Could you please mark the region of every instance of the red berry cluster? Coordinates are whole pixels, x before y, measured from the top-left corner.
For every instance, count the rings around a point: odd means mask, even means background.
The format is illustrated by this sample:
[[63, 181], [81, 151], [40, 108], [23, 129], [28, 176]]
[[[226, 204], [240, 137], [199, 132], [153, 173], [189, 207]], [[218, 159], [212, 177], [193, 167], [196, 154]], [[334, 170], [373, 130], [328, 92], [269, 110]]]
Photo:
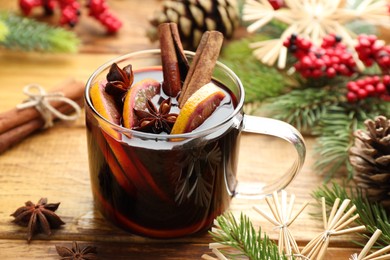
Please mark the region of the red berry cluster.
[[358, 36], [358, 43], [355, 47], [355, 49], [358, 54], [360, 60], [367, 66], [371, 66], [376, 63], [377, 63], [380, 68], [385, 72], [390, 70], [390, 46], [385, 46], [384, 42], [378, 40], [375, 35], [370, 35], [362, 34]]
[[88, 4], [89, 10], [89, 15], [96, 18], [98, 20], [104, 25], [109, 33], [115, 33], [122, 25], [121, 21], [114, 16], [109, 10], [109, 8], [105, 0], [90, 0]]
[[327, 35], [324, 39], [320, 47], [315, 46], [308, 40], [293, 34], [284, 42], [284, 46], [288, 48], [298, 60], [298, 62], [294, 66], [297, 71], [305, 78], [314, 78], [325, 77], [332, 78], [338, 75], [351, 76], [356, 70], [356, 63], [351, 53], [347, 51], [346, 46], [342, 43], [340, 37], [333, 35]]
[[[61, 15], [59, 23], [62, 25], [66, 24], [72, 27], [76, 25], [79, 19], [78, 18], [80, 14], [80, 3], [76, 0], [19, 0], [19, 5], [24, 15], [29, 15], [34, 7], [43, 7], [45, 11], [46, 15], [50, 15], [54, 13], [54, 9], [58, 6], [61, 11]], [[87, 6], [89, 9], [89, 15], [97, 19], [106, 28], [109, 33], [114, 33], [119, 30], [122, 25], [121, 21], [112, 14], [109, 10], [106, 0], [88, 0]]]
[[378, 97], [385, 100], [390, 101], [390, 75], [386, 75], [382, 77], [376, 76], [368, 76], [364, 78], [355, 81], [351, 81], [347, 83], [347, 100], [352, 103], [369, 97]]
[[[80, 5], [77, 1], [73, 0], [61, 0], [63, 1], [58, 1], [58, 4], [61, 11], [60, 24], [63, 25], [67, 24], [73, 27], [77, 24], [78, 20], [78, 18], [80, 15]], [[50, 0], [47, 2], [52, 2], [51, 6], [52, 10], [54, 9], [55, 5], [55, 0]]]

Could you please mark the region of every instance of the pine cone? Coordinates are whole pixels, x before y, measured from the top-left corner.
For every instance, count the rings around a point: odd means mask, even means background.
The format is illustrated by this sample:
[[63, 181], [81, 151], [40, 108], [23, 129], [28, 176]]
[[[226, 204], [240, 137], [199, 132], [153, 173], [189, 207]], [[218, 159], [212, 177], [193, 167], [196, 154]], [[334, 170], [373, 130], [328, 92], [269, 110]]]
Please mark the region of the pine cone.
[[385, 208], [390, 209], [390, 120], [383, 116], [377, 116], [374, 121], [372, 120], [366, 120], [365, 125], [368, 131], [358, 130], [353, 134], [356, 137], [354, 146], [350, 148], [350, 161], [355, 171], [354, 179], [359, 187], [364, 191], [368, 198], [372, 201], [381, 203]]
[[238, 13], [237, 0], [167, 0], [163, 2], [163, 10], [155, 14], [150, 22], [152, 27], [148, 32], [148, 37], [153, 41], [158, 40], [157, 29], [159, 24], [167, 22], [173, 22], [178, 24], [179, 32], [184, 49], [195, 50], [198, 45], [203, 33], [208, 30], [215, 30], [219, 31], [228, 39], [232, 37], [235, 29], [237, 28], [239, 22]]

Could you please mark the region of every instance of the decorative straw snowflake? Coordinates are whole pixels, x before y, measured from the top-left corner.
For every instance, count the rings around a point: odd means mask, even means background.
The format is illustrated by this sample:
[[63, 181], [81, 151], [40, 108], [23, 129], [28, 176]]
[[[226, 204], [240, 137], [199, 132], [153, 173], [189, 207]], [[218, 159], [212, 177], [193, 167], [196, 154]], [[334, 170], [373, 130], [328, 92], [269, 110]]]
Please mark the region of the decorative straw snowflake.
[[381, 230], [377, 229], [370, 239], [366, 245], [360, 253], [361, 254], [355, 254], [351, 255], [350, 260], [363, 260], [386, 259], [390, 259], [390, 255], [389, 254], [383, 255], [386, 253], [390, 251], [390, 245], [387, 246], [369, 255], [367, 255], [368, 253], [372, 248], [376, 241], [380, 236], [383, 232]]
[[[355, 34], [347, 29], [344, 25], [356, 20], [362, 20], [373, 25], [390, 26], [389, 5], [388, 0], [362, 0], [355, 9], [350, 9], [342, 6], [341, 0], [285, 0], [285, 7], [275, 10], [271, 5], [268, 0], [247, 0], [244, 6], [243, 13], [243, 21], [253, 22], [246, 28], [250, 33], [260, 29], [274, 19], [280, 21], [288, 26], [279, 38], [254, 43], [250, 46], [255, 49], [254, 54], [259, 60], [265, 64], [272, 66], [278, 59], [278, 67], [282, 69], [286, 67], [287, 48], [283, 46], [283, 42], [293, 33], [306, 37], [316, 45], [320, 44], [324, 36], [328, 34], [335, 34], [343, 37], [343, 42], [353, 51]], [[357, 62], [358, 62], [356, 54], [354, 54]]]
[[300, 253], [310, 259], [315, 259], [320, 260], [324, 259], [325, 254], [332, 236], [335, 236], [364, 231], [366, 227], [362, 225], [357, 227], [347, 228], [346, 227], [354, 222], [359, 216], [358, 214], [351, 216], [356, 209], [356, 206], [354, 205], [346, 212], [344, 213], [350, 202], [348, 199], [344, 200], [340, 206], [340, 199], [338, 198], [336, 199], [331, 211], [328, 219], [327, 219], [325, 198], [322, 198], [322, 206], [323, 222], [325, 231], [320, 234], [309, 242]]
[[261, 215], [273, 224], [279, 231], [278, 247], [280, 255], [284, 252], [286, 256], [292, 257], [294, 255], [300, 255], [299, 249], [297, 244], [289, 229], [288, 228], [305, 208], [308, 204], [307, 202], [303, 204], [299, 211], [293, 216], [292, 215], [295, 199], [295, 195], [293, 193], [290, 197], [290, 201], [288, 204], [287, 197], [287, 193], [284, 189], [281, 192], [281, 201], [279, 200], [277, 192], [274, 192], [272, 196], [272, 201], [270, 197], [266, 197], [266, 201], [272, 213], [273, 217], [263, 211], [259, 208], [255, 206], [254, 209]]

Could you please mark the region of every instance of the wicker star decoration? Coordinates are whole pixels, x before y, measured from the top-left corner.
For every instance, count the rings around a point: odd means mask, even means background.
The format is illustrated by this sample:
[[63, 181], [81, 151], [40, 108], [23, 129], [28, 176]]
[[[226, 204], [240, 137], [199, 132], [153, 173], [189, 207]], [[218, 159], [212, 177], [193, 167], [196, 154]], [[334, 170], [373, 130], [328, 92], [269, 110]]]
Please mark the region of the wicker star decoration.
[[312, 240], [302, 249], [301, 254], [310, 259], [316, 259], [320, 260], [324, 259], [326, 251], [328, 247], [331, 237], [336, 236], [357, 232], [361, 232], [365, 230], [365, 226], [361, 225], [361, 226], [352, 227], [348, 228], [348, 226], [354, 222], [360, 216], [356, 214], [351, 217], [355, 210], [356, 210], [356, 206], [354, 205], [344, 212], [347, 208], [351, 200], [346, 199], [340, 204], [341, 200], [337, 197], [328, 218], [327, 216], [325, 198], [322, 198], [322, 211], [324, 228], [325, 230]]
[[289, 203], [287, 193], [284, 189], [279, 193], [281, 193], [281, 199], [280, 201], [277, 192], [273, 192], [272, 197], [266, 197], [265, 199], [273, 215], [271, 216], [256, 206], [254, 207], [255, 211], [256, 211], [270, 222], [275, 225], [275, 228], [279, 230], [278, 248], [281, 255], [284, 252], [286, 256], [300, 256], [300, 251], [296, 242], [289, 228], [289, 227], [300, 214], [306, 207], [310, 203], [305, 202], [296, 213], [292, 215], [295, 199], [295, 194], [291, 194]]
[[364, 248], [363, 249], [359, 254], [355, 253], [356, 254], [351, 255], [350, 260], [372, 260], [377, 259], [375, 260], [382, 259], [390, 259], [390, 255], [389, 254], [383, 255], [386, 253], [390, 251], [390, 245], [387, 246], [375, 252], [368, 255], [369, 252], [379, 237], [381, 236], [382, 232], [381, 230], [377, 229], [371, 237]]
[[[345, 25], [356, 20], [361, 20], [374, 25], [381, 26], [389, 26], [390, 22], [389, 9], [387, 0], [362, 0], [354, 10], [343, 6], [340, 0], [285, 0], [285, 6], [279, 9], [275, 10], [268, 0], [246, 0], [243, 10], [243, 20], [252, 23], [246, 28], [250, 32], [255, 32], [273, 20], [276, 20], [287, 25], [287, 27], [281, 35], [279, 39], [274, 39], [257, 42], [251, 44], [251, 48], [255, 48], [254, 53], [255, 57], [265, 64], [272, 66], [278, 60], [277, 66], [281, 69], [285, 69], [287, 56], [287, 48], [283, 46], [283, 42], [292, 34], [294, 33], [307, 38], [318, 46], [321, 42], [325, 35], [334, 34], [341, 36], [345, 44], [352, 50], [355, 42], [355, 34], [346, 28]], [[357, 57], [356, 53], [354, 53], [355, 59], [358, 63], [359, 68], [364, 68]]]

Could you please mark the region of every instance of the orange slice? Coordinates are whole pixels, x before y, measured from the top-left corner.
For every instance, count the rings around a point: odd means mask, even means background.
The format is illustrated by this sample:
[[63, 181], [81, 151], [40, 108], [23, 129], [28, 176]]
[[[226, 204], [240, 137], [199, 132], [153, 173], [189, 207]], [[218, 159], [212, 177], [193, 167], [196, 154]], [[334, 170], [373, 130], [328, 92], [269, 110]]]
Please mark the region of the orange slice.
[[105, 83], [103, 82], [97, 82], [91, 87], [90, 92], [91, 100], [94, 106], [98, 113], [106, 119], [116, 124], [119, 124], [121, 116], [120, 113], [115, 104], [114, 98], [105, 92]]
[[147, 99], [150, 99], [156, 95], [160, 93], [160, 82], [156, 81], [157, 80], [147, 78], [138, 82], [132, 86], [128, 92], [126, 93], [123, 110], [123, 123], [124, 127], [132, 129], [131, 128], [137, 124], [137, 119], [134, 113], [134, 109], [141, 110], [146, 110], [146, 105]]
[[208, 83], [195, 92], [185, 103], [178, 116], [174, 125], [172, 129], [171, 134], [176, 134], [187, 133], [192, 131], [203, 123], [215, 110], [219, 105], [222, 100], [225, 96], [225, 93], [213, 83]]

